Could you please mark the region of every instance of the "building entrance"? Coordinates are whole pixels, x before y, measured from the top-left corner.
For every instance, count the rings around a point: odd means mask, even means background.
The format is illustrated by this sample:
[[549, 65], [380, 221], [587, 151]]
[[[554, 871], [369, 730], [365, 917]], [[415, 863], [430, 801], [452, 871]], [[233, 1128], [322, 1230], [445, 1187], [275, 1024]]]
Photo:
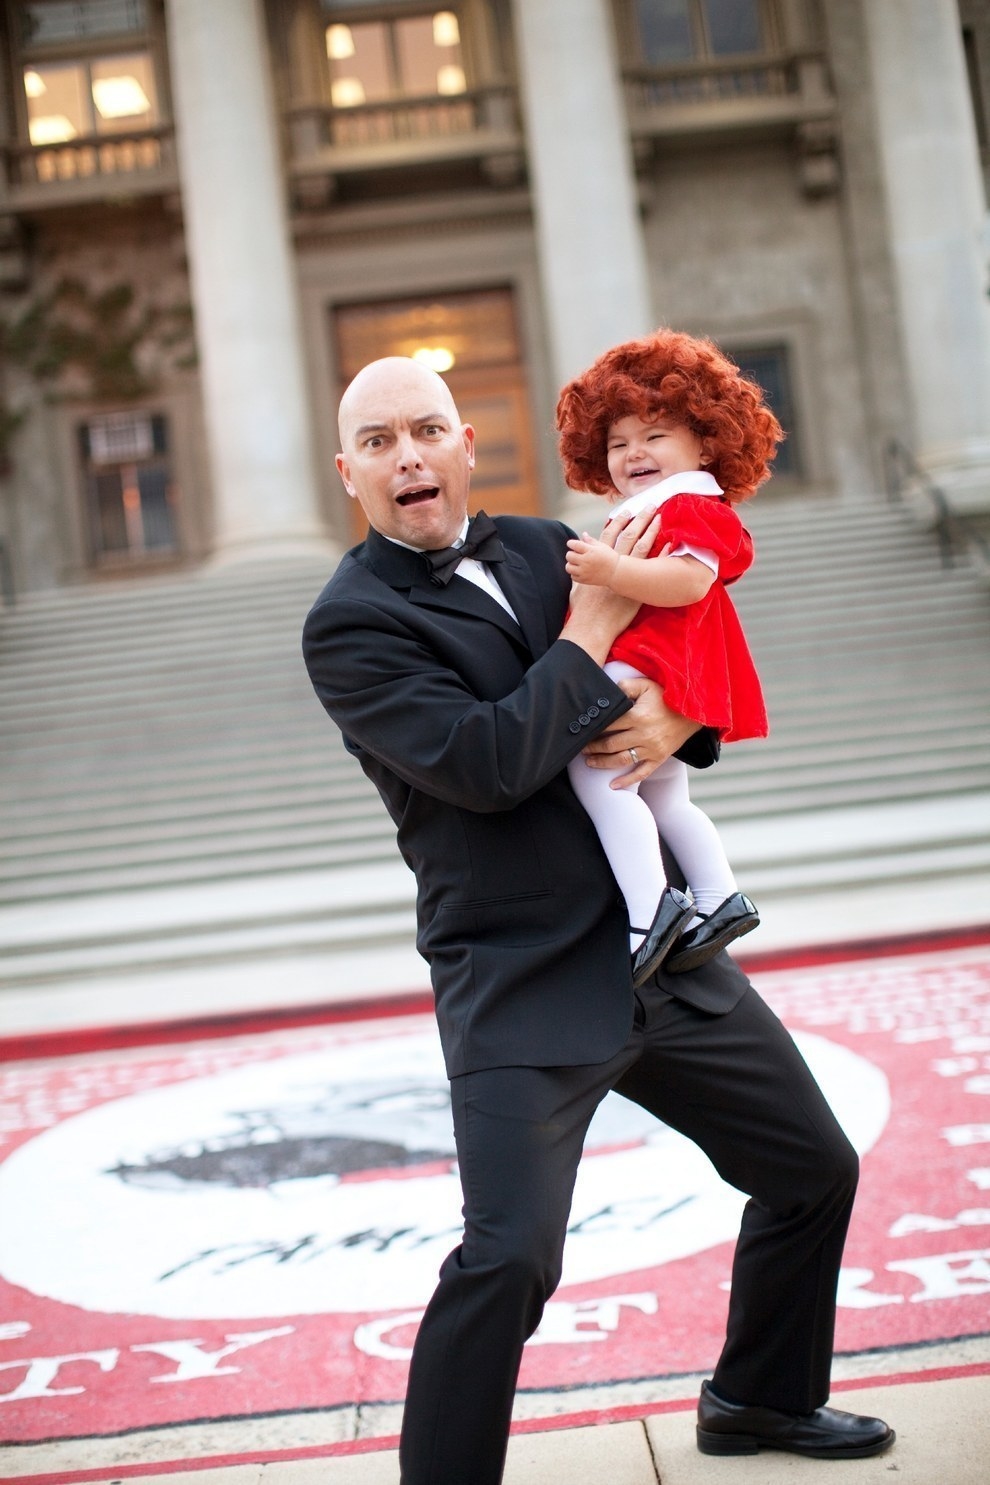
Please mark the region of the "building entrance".
[[[335, 311], [333, 329], [341, 375], [341, 391], [358, 371], [371, 360], [388, 355], [411, 356], [440, 373], [450, 387], [463, 420], [475, 428], [478, 466], [472, 479], [471, 511], [484, 508], [491, 514], [539, 514], [541, 510], [526, 375], [520, 352], [513, 295], [508, 287], [489, 290], [342, 306]], [[359, 540], [367, 528], [359, 505], [350, 500], [352, 531]]]

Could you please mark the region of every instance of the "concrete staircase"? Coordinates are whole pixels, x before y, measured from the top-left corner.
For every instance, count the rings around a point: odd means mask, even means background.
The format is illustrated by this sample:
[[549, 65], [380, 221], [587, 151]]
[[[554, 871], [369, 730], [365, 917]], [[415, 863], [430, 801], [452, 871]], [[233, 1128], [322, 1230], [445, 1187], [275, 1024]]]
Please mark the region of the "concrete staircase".
[[[303, 557], [29, 596], [0, 616], [0, 741], [5, 802], [0, 830], [0, 1014], [23, 993], [112, 984], [133, 989], [138, 1018], [270, 1000], [327, 999], [426, 982], [412, 949], [412, 881], [395, 851], [392, 826], [310, 691], [298, 648], [302, 618], [328, 573], [325, 560]], [[880, 502], [851, 508], [825, 499], [780, 500], [767, 493], [747, 511], [759, 558], [736, 596], [767, 690], [773, 732], [769, 740], [729, 747], [719, 768], [696, 776], [694, 794], [719, 822], [741, 883], [766, 907], [856, 887], [990, 877], [990, 592], [969, 569], [942, 570], [932, 537]]]
[[[850, 508], [829, 500], [776, 502], [769, 494], [745, 509], [757, 546], [757, 563], [739, 585], [736, 600], [767, 691], [771, 737], [728, 747], [718, 768], [698, 776], [693, 794], [718, 820], [738, 874], [757, 896], [829, 891], [847, 885], [963, 879], [990, 870], [990, 591], [984, 578], [965, 565], [943, 569], [934, 536], [882, 501]], [[990, 890], [981, 919], [990, 921]]]

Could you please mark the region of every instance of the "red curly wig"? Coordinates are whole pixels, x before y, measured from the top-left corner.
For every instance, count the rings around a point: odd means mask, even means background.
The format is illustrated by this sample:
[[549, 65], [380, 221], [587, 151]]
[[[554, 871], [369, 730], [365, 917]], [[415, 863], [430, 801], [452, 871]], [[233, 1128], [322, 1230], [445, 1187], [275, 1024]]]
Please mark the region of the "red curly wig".
[[770, 477], [769, 466], [785, 433], [765, 402], [763, 393], [712, 341], [663, 328], [651, 335], [619, 345], [602, 354], [586, 372], [563, 388], [557, 405], [556, 422], [565, 477], [570, 487], [605, 495], [615, 494], [607, 463], [607, 438], [610, 425], [631, 414], [648, 420], [662, 416], [687, 427], [707, 441], [711, 456], [707, 467], [732, 504], [748, 498]]

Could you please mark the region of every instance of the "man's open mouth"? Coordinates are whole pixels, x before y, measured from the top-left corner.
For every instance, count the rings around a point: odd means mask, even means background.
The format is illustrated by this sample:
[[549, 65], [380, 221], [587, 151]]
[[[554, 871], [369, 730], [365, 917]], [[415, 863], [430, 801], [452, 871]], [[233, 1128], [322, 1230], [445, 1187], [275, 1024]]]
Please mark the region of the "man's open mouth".
[[432, 486], [405, 492], [396, 498], [396, 503], [404, 507], [426, 502], [436, 497], [438, 493], [438, 487]]

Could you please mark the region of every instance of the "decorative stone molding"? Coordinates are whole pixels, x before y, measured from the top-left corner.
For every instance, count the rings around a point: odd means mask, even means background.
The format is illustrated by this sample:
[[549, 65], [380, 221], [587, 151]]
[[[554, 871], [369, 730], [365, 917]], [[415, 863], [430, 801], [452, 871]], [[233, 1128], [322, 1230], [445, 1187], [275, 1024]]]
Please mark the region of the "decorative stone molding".
[[831, 196], [837, 192], [841, 183], [838, 132], [835, 120], [828, 119], [805, 122], [797, 126], [796, 137], [799, 181], [802, 192], [806, 197], [815, 198]]

